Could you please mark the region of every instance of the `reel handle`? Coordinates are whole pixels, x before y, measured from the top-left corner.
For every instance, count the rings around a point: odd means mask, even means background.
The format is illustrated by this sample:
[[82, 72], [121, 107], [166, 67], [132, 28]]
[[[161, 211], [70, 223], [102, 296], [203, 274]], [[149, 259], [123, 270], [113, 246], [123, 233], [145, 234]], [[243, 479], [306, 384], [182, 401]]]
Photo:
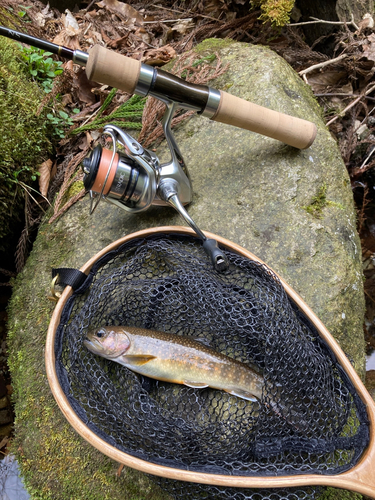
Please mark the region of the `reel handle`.
[[101, 46], [97, 45], [90, 50], [86, 67], [86, 72], [88, 79], [112, 86], [123, 90], [131, 94], [152, 95], [158, 98], [166, 98], [176, 102], [180, 106], [190, 109], [194, 109], [213, 120], [262, 134], [281, 141], [299, 149], [305, 149], [311, 146], [316, 136], [317, 129], [315, 125], [308, 121], [265, 108], [224, 92], [220, 92], [205, 86], [188, 83], [161, 70], [155, 69], [136, 60], [112, 51]]

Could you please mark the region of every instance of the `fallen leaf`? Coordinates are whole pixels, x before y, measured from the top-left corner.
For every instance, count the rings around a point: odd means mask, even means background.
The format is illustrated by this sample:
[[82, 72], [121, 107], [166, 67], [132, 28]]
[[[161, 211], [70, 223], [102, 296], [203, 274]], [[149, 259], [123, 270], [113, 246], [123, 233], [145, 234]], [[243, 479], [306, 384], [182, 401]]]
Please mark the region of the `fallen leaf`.
[[49, 184], [50, 182], [52, 165], [53, 163], [51, 159], [48, 159], [39, 166], [38, 170], [40, 175], [39, 178], [39, 188], [42, 195], [45, 196], [47, 195]]
[[52, 10], [50, 8], [48, 3], [45, 8], [40, 11], [36, 12], [32, 9], [28, 12], [28, 17], [29, 17], [36, 23], [38, 27], [43, 27], [45, 26], [48, 19], [52, 19], [54, 18], [54, 14]]
[[67, 15], [62, 15], [62, 20], [65, 28], [67, 32], [70, 36], [78, 35], [81, 31], [78, 23], [71, 12], [67, 9], [65, 10], [66, 14]]
[[111, 40], [107, 42], [107, 45], [109, 48], [116, 49], [122, 46], [123, 45], [127, 45], [128, 40], [129, 36], [129, 32], [125, 35], [115, 40]]
[[143, 18], [138, 11], [128, 4], [121, 2], [117, 0], [103, 0], [96, 5], [101, 8], [106, 8], [112, 12], [119, 15], [129, 21], [125, 24], [131, 24], [135, 22], [139, 24], [143, 24]]
[[367, 38], [368, 43], [364, 42], [363, 47], [363, 57], [367, 58], [368, 60], [375, 61], [375, 34], [370, 34]]
[[193, 22], [192, 18], [187, 18], [189, 19], [185, 19], [181, 20], [171, 27], [172, 31], [176, 31], [179, 33], [183, 34], [183, 35], [190, 31], [195, 27], [195, 23]]
[[77, 73], [73, 73], [74, 84], [78, 89], [78, 96], [80, 100], [88, 105], [92, 105], [96, 102], [96, 98], [92, 91], [92, 89], [100, 86], [96, 83], [89, 81], [83, 68], [80, 68]]
[[64, 27], [57, 36], [53, 39], [53, 43], [57, 44], [58, 45], [65, 46], [73, 50], [81, 50], [77, 35], [71, 35], [71, 30], [69, 33]]
[[145, 44], [150, 44], [151, 40], [151, 38], [148, 32], [142, 27], [138, 28], [137, 28], [134, 34], [136, 36], [142, 40], [142, 42], [147, 43]]
[[86, 131], [85, 136], [86, 134], [85, 140], [86, 138], [85, 144], [82, 143], [82, 145], [80, 143], [80, 147], [83, 151], [84, 147], [81, 146], [90, 146], [93, 142], [93, 138], [89, 131]]
[[347, 76], [347, 71], [331, 71], [327, 70], [327, 71], [310, 74], [307, 75], [308, 81], [310, 85], [314, 92], [318, 92], [325, 91], [327, 87], [331, 87], [337, 85], [340, 81], [342, 79]]
[[176, 57], [176, 52], [174, 48], [169, 45], [165, 45], [159, 49], [153, 49], [146, 51], [141, 59], [141, 61], [149, 65], [154, 66], [160, 66], [165, 64], [175, 57]]
[[9, 440], [9, 439], [7, 436], [3, 438], [0, 442], [0, 450], [6, 446]]
[[68, 107], [66, 106], [71, 105], [73, 104], [73, 100], [72, 95], [70, 92], [69, 94], [65, 94], [61, 96], [61, 103], [63, 107]]

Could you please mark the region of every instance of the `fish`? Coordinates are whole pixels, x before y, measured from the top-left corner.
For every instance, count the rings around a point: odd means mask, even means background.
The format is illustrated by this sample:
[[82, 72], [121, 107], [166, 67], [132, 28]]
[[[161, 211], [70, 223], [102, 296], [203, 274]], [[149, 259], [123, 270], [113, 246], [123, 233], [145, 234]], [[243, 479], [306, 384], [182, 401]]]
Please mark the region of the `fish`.
[[192, 338], [154, 330], [135, 327], [121, 326], [101, 326], [103, 327], [88, 330], [83, 343], [87, 349], [93, 353], [118, 363], [139, 374], [158, 380], [200, 389], [208, 387], [224, 391], [234, 396], [253, 402], [261, 400], [264, 383], [264, 377], [246, 364], [218, 352], [201, 341]]

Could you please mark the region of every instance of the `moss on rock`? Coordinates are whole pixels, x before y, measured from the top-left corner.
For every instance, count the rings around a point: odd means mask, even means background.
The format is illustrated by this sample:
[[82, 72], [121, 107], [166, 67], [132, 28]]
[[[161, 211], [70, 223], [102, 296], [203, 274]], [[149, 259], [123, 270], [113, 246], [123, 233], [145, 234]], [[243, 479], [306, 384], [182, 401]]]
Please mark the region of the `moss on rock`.
[[[37, 110], [43, 95], [37, 84], [30, 80], [24, 70], [24, 65], [20, 59], [20, 50], [17, 43], [0, 36], [0, 130], [1, 134], [0, 149], [0, 241], [7, 237], [11, 231], [15, 221], [19, 218], [23, 209], [24, 189], [28, 186], [33, 184], [32, 178], [35, 174], [37, 167], [46, 157], [50, 149], [50, 143], [48, 139], [43, 116], [37, 116]], [[4, 249], [0, 242], [0, 251]]]

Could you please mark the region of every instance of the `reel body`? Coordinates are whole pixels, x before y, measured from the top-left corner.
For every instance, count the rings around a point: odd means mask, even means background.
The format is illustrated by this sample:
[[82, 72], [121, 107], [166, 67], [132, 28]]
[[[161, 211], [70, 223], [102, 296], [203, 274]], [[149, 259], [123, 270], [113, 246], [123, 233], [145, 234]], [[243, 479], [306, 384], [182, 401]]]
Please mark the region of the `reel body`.
[[166, 109], [162, 122], [164, 132], [171, 155], [170, 162], [161, 164], [157, 156], [151, 151], [146, 149], [125, 131], [114, 125], [109, 124], [104, 127], [103, 135], [110, 135], [113, 145], [113, 150], [97, 146], [83, 162], [84, 180], [85, 188], [90, 191], [91, 202], [90, 213], [93, 213], [102, 198], [129, 212], [136, 213], [146, 210], [152, 205], [173, 206], [182, 217], [196, 233], [203, 243], [203, 247], [211, 259], [213, 266], [220, 271], [226, 270], [228, 264], [224, 253], [219, 248], [216, 241], [208, 239], [189, 215], [184, 206], [190, 203], [192, 198], [192, 186], [185, 162], [171, 131], [171, 122], [177, 103], [165, 99]]

